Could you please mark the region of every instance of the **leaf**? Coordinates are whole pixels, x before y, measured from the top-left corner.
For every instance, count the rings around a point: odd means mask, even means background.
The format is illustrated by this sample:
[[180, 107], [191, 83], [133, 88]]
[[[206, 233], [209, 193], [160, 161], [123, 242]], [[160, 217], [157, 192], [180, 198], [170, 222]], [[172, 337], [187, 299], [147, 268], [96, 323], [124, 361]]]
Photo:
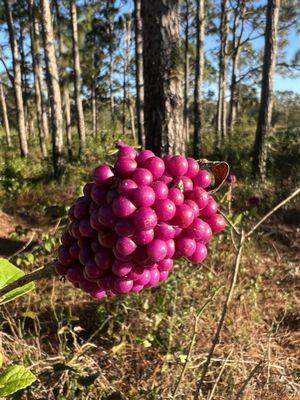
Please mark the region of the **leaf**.
[[37, 317], [37, 313], [33, 312], [35, 311], [28, 310], [28, 311], [22, 313], [22, 316], [25, 318], [35, 319]]
[[116, 345], [111, 348], [111, 351], [115, 354], [121, 351], [126, 345], [126, 343], [124, 342], [122, 342]]
[[[0, 258], [0, 289], [4, 287], [25, 275], [24, 272], [12, 264], [6, 259]], [[11, 291], [5, 295], [0, 299], [0, 305], [7, 303], [24, 294], [27, 293], [35, 288], [34, 282], [32, 282], [17, 288]]]
[[234, 219], [233, 224], [236, 225], [240, 224], [243, 218], [243, 213], [241, 213], [237, 215]]
[[32, 264], [33, 263], [35, 258], [34, 259], [34, 255], [32, 253], [28, 253], [27, 252], [26, 257], [28, 261], [28, 262]]
[[0, 354], [0, 369], [2, 367], [3, 363], [3, 356], [1, 352]]
[[45, 249], [49, 254], [52, 248], [52, 243], [49, 241], [45, 243], [44, 246]]
[[16, 392], [19, 390], [24, 388], [32, 384], [37, 379], [35, 375], [28, 369], [23, 366], [19, 365], [12, 365], [5, 370], [0, 376], [0, 396], [7, 396]]

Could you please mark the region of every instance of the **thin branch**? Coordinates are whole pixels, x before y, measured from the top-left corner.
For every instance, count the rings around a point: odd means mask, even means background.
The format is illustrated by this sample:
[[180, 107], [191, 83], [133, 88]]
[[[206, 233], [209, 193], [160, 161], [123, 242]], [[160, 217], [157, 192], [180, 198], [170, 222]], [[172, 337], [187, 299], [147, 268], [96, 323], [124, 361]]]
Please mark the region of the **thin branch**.
[[214, 298], [221, 289], [223, 287], [219, 287], [214, 293], [202, 306], [195, 317], [194, 323], [193, 332], [189, 347], [187, 356], [182, 370], [179, 378], [177, 382], [173, 393], [172, 396], [173, 400], [175, 398], [178, 392], [179, 387], [182, 381], [186, 371], [191, 358], [193, 348], [195, 343], [197, 331], [198, 329], [198, 321], [208, 305], [209, 305]]
[[12, 259], [13, 258], [24, 251], [32, 242], [35, 236], [35, 232], [33, 232], [31, 236], [27, 242], [17, 251], [10, 256], [9, 255], [8, 260]]
[[55, 272], [55, 263], [51, 263], [30, 273], [5, 286], [5, 287], [0, 290], [0, 300], [4, 295], [17, 288], [25, 285], [31, 282], [53, 275]]
[[252, 370], [247, 378], [244, 382], [242, 386], [238, 392], [236, 398], [235, 396], [235, 400], [241, 400], [243, 396], [244, 391], [246, 387], [249, 382], [254, 376], [258, 371], [263, 363], [263, 360], [261, 360]]
[[245, 234], [245, 238], [246, 238], [250, 237], [259, 226], [276, 211], [283, 206], [293, 198], [299, 194], [300, 192], [300, 187], [297, 189], [289, 196], [281, 202], [263, 217], [249, 232]]
[[226, 215], [226, 214], [219, 209], [218, 211], [225, 219], [227, 223], [228, 221], [228, 223], [233, 229], [237, 235], [241, 235], [241, 233], [240, 232], [232, 222]]
[[244, 232], [242, 231], [240, 236], [240, 240], [236, 256], [230, 285], [219, 322], [217, 328], [212, 344], [205, 363], [202, 370], [201, 376], [197, 384], [195, 393], [194, 400], [199, 400], [200, 396], [201, 389], [205, 378], [213, 355], [216, 347], [219, 341], [221, 331], [223, 327], [228, 308], [231, 300], [236, 283], [240, 264], [242, 252], [244, 244], [245, 238]]

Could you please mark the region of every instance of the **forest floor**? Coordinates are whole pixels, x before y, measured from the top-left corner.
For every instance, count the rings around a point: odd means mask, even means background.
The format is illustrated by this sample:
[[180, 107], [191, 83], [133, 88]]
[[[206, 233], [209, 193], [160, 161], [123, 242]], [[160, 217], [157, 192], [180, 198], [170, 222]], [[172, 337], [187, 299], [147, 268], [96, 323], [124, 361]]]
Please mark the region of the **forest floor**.
[[[209, 255], [203, 266], [192, 266], [186, 262], [177, 263], [167, 282], [156, 288], [147, 290], [138, 295], [128, 295], [96, 301], [56, 277], [39, 282], [35, 291], [0, 309], [1, 332], [0, 337], [4, 363], [23, 362], [37, 374], [38, 379], [30, 388], [19, 393], [14, 399], [64, 400], [69, 399], [140, 399], [193, 399], [196, 386], [212, 342], [230, 283], [236, 251], [231, 240], [230, 229], [216, 236], [209, 246]], [[264, 223], [251, 240], [246, 243], [233, 296], [226, 315], [223, 328], [202, 387], [200, 398], [208, 400], [258, 400], [295, 400], [300, 398], [300, 365], [299, 361], [300, 339], [300, 267], [299, 204], [295, 199]], [[7, 257], [28, 272], [53, 259], [59, 236], [65, 224], [65, 204], [70, 204], [79, 193], [75, 183], [67, 192], [64, 187], [42, 184], [16, 195], [13, 200], [4, 198], [0, 218], [0, 254]], [[268, 210], [264, 200], [252, 211], [247, 205], [245, 193], [250, 196], [252, 189], [240, 183], [234, 191], [233, 206], [234, 216], [243, 215], [239, 226], [250, 227]], [[202, 314], [195, 331], [195, 316], [207, 300], [214, 296]], [[195, 342], [184, 375], [179, 379], [194, 335]], [[261, 199], [268, 198], [271, 187], [260, 192]], [[273, 207], [283, 198], [274, 196], [271, 201]], [[226, 212], [228, 205], [225, 199], [221, 208]], [[31, 245], [15, 255], [28, 241]], [[176, 397], [173, 391], [179, 382]], [[224, 198], [224, 190], [217, 196]]]

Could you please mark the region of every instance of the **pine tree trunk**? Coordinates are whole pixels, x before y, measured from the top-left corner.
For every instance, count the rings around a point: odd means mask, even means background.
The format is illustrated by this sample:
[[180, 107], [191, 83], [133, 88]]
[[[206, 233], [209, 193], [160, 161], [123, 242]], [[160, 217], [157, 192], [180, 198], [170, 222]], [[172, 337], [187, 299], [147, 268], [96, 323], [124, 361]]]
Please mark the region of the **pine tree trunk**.
[[[233, 133], [237, 120], [238, 97], [237, 82], [237, 72], [239, 61], [241, 49], [241, 41], [244, 29], [245, 20], [246, 4], [246, 0], [241, 0], [237, 2], [237, 6], [234, 15], [234, 19], [232, 33], [233, 36], [232, 41], [233, 48], [232, 53], [232, 64], [231, 77], [230, 92], [229, 115], [228, 123], [229, 127], [229, 134]], [[241, 22], [240, 33], [237, 32], [239, 25], [240, 20]]]
[[266, 177], [267, 148], [268, 146], [268, 137], [271, 131], [271, 125], [273, 102], [273, 79], [275, 71], [277, 48], [278, 22], [279, 18], [280, 0], [268, 0], [266, 15], [265, 42], [263, 68], [262, 75], [260, 104], [255, 141], [254, 147], [253, 168], [253, 172], [256, 177], [263, 181]]
[[159, 155], [169, 153], [183, 153], [185, 149], [183, 122], [183, 99], [181, 83], [180, 64], [180, 48], [179, 31], [178, 8], [179, 0], [143, 0], [142, 5], [143, 37], [144, 59], [145, 111], [145, 121], [146, 147], [154, 151]]
[[70, 103], [69, 90], [66, 82], [62, 87], [63, 95], [63, 106], [65, 118], [66, 136], [67, 141], [67, 145], [68, 159], [72, 159], [73, 154], [72, 153], [72, 136], [71, 115], [71, 108]]
[[43, 123], [42, 94], [40, 84], [38, 76], [40, 73], [39, 69], [40, 69], [39, 49], [37, 46], [35, 34], [35, 19], [34, 0], [28, 0], [28, 8], [30, 19], [29, 29], [30, 33], [31, 45], [31, 50], [33, 70], [34, 80], [35, 95], [35, 99], [37, 115], [37, 124], [39, 136], [39, 140], [41, 152], [43, 158], [47, 157], [47, 149], [46, 145], [44, 127]]
[[85, 126], [83, 109], [81, 95], [81, 74], [80, 59], [78, 41], [78, 36], [77, 13], [76, 0], [70, 0], [71, 17], [72, 29], [72, 38], [73, 52], [74, 66], [73, 64], [74, 72], [74, 79], [75, 97], [77, 120], [77, 127], [79, 138], [79, 157], [82, 161], [85, 157], [86, 147], [86, 141]]
[[194, 139], [193, 143], [194, 147], [194, 158], [199, 159], [202, 155], [202, 109], [201, 105], [202, 93], [202, 88], [204, 72], [204, 46], [205, 24], [204, 4], [204, 0], [197, 0], [196, 23], [196, 49], [195, 72], [195, 77], [194, 100]]
[[219, 88], [218, 94], [217, 113], [217, 146], [219, 147], [222, 141], [226, 136], [227, 117], [226, 106], [226, 78], [227, 58], [228, 36], [229, 25], [228, 18], [228, 0], [221, 0], [221, 19], [219, 33], [220, 31], [220, 40], [221, 42], [219, 56], [219, 80], [218, 84]]
[[11, 136], [10, 127], [9, 122], [7, 109], [6, 100], [4, 92], [2, 80], [0, 75], [0, 93], [2, 110], [3, 120], [4, 125], [5, 129], [7, 144], [10, 149], [12, 147]]
[[132, 98], [130, 94], [128, 97], [128, 105], [130, 117], [131, 130], [134, 143], [136, 145], [138, 144], [138, 140], [136, 136], [135, 125], [134, 108], [134, 103]]
[[20, 145], [21, 157], [27, 157], [28, 155], [27, 133], [26, 130], [25, 115], [23, 99], [22, 88], [22, 84], [21, 67], [18, 48], [12, 15], [9, 5], [9, 0], [4, 0], [6, 19], [8, 28], [10, 45], [12, 54], [13, 72], [13, 79], [14, 93], [16, 106], [18, 125], [18, 129]]
[[110, 54], [109, 71], [109, 87], [110, 103], [110, 107], [111, 119], [114, 123], [115, 119], [115, 110], [114, 97], [113, 84], [114, 66], [114, 62], [112, 53]]
[[93, 137], [96, 138], [98, 130], [97, 121], [97, 109], [96, 90], [96, 81], [95, 77], [92, 78], [91, 89], [91, 93], [92, 111], [92, 127]]
[[49, 90], [51, 109], [52, 131], [53, 161], [54, 171], [54, 177], [59, 180], [62, 176], [64, 170], [65, 160], [63, 148], [63, 128], [62, 105], [57, 64], [54, 43], [54, 37], [53, 30], [49, 0], [41, 0], [41, 13], [43, 28], [43, 37], [45, 53], [46, 66], [49, 85]]
[[122, 123], [122, 127], [123, 135], [125, 134], [126, 130], [126, 109], [128, 104], [130, 103], [128, 97], [128, 81], [127, 83], [128, 68], [130, 60], [130, 47], [131, 25], [131, 21], [129, 20], [125, 20], [124, 23], [124, 56], [123, 77], [123, 104]]
[[134, 0], [135, 8], [134, 12], [135, 24], [135, 51], [136, 73], [136, 104], [138, 139], [139, 143], [143, 148], [145, 145], [144, 119], [144, 90], [143, 67], [143, 41], [142, 30], [141, 7], [141, 0]]
[[189, 86], [189, 33], [190, 25], [189, 27], [190, 7], [190, 0], [185, 0], [185, 31], [184, 54], [184, 118], [185, 140], [187, 144], [189, 141], [189, 127], [188, 108]]
[[40, 32], [39, 23], [35, 15], [36, 8], [34, 8], [34, 15], [33, 13], [34, 21], [34, 36], [36, 47], [37, 52], [36, 55], [36, 74], [38, 82], [38, 85], [41, 96], [42, 119], [42, 129], [44, 133], [45, 138], [49, 138], [49, 127], [47, 107], [43, 92], [44, 92], [43, 70], [41, 61], [40, 52]]
[[33, 137], [35, 137], [35, 130], [31, 131], [31, 127], [29, 121], [29, 117], [28, 96], [29, 98], [28, 87], [26, 69], [26, 59], [24, 45], [24, 28], [22, 18], [20, 18], [19, 26], [20, 34], [19, 32], [19, 37], [17, 41], [19, 48], [20, 59], [21, 71], [22, 93], [24, 107], [25, 121], [25, 125], [26, 129], [27, 139], [30, 137], [32, 132], [33, 132]]

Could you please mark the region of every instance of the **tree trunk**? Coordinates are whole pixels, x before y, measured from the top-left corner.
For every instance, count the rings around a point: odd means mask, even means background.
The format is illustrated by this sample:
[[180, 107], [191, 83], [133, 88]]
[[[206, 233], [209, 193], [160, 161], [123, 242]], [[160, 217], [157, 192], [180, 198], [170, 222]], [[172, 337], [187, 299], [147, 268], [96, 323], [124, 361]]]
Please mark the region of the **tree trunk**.
[[67, 146], [68, 158], [72, 160], [72, 136], [71, 115], [71, 108], [70, 103], [69, 90], [66, 82], [62, 87], [63, 95], [63, 106], [65, 117], [66, 136], [67, 142]]
[[6, 100], [4, 92], [2, 80], [0, 75], [0, 93], [2, 110], [3, 120], [4, 125], [5, 129], [7, 144], [10, 149], [12, 147], [11, 136], [10, 128], [7, 110]]
[[227, 115], [226, 110], [226, 79], [227, 57], [228, 33], [229, 28], [228, 15], [228, 0], [221, 0], [221, 19], [219, 33], [220, 31], [220, 39], [219, 66], [219, 80], [218, 85], [219, 89], [218, 93], [217, 114], [217, 146], [219, 147], [222, 141], [226, 136]]
[[185, 140], [187, 144], [189, 140], [189, 127], [188, 108], [189, 86], [189, 30], [190, 28], [189, 24], [190, 4], [190, 0], [185, 0], [185, 32], [184, 55], [184, 118]]
[[183, 100], [181, 83], [180, 66], [180, 46], [178, 12], [178, 6], [179, 0], [143, 0], [142, 5], [143, 37], [144, 59], [145, 111], [145, 121], [146, 147], [154, 151], [159, 155], [169, 153], [183, 153], [185, 149], [183, 122]]
[[29, 27], [31, 43], [31, 50], [33, 69], [34, 81], [35, 95], [35, 99], [37, 114], [37, 124], [39, 136], [39, 140], [41, 152], [43, 158], [47, 157], [47, 150], [45, 138], [45, 134], [43, 120], [43, 115], [42, 94], [40, 84], [39, 74], [41, 74], [40, 68], [41, 70], [39, 51], [39, 47], [37, 47], [36, 39], [35, 34], [35, 9], [34, 0], [28, 0], [28, 8], [30, 19], [30, 23]]
[[93, 137], [96, 138], [98, 130], [97, 121], [97, 109], [96, 90], [96, 79], [94, 76], [92, 79], [91, 88], [91, 92], [92, 110], [92, 125]]
[[194, 149], [194, 158], [199, 159], [202, 155], [202, 109], [201, 105], [202, 93], [202, 88], [204, 72], [204, 46], [205, 24], [204, 4], [204, 0], [197, 0], [196, 25], [196, 49], [195, 72], [195, 77], [194, 100], [194, 143], [193, 141]]
[[45, 53], [46, 66], [49, 85], [49, 90], [51, 109], [52, 131], [53, 158], [54, 176], [56, 179], [60, 180], [64, 170], [65, 161], [63, 149], [63, 127], [62, 106], [59, 82], [59, 78], [54, 43], [54, 37], [53, 30], [49, 0], [41, 0], [41, 13], [43, 28], [43, 37]]
[[[231, 77], [230, 92], [229, 115], [229, 119], [228, 123], [229, 127], [229, 134], [231, 134], [234, 129], [237, 119], [238, 98], [237, 81], [237, 71], [241, 49], [241, 40], [243, 35], [245, 22], [246, 2], [245, 0], [241, 0], [237, 2], [237, 6], [234, 13], [234, 19], [232, 33], [233, 37], [232, 40], [233, 44], [232, 57], [232, 64]], [[241, 22], [240, 32], [238, 34], [238, 29], [240, 20]]]
[[130, 45], [131, 25], [131, 21], [129, 20], [125, 20], [124, 23], [124, 56], [123, 77], [123, 102], [122, 123], [122, 129], [123, 135], [125, 134], [126, 130], [126, 109], [129, 102], [127, 90], [128, 86], [127, 78], [129, 62], [130, 54]]
[[134, 12], [135, 26], [135, 51], [136, 73], [136, 109], [137, 119], [138, 137], [138, 141], [143, 148], [145, 145], [144, 118], [144, 90], [143, 67], [143, 39], [142, 30], [141, 7], [141, 0], [134, 0], [135, 8]]
[[267, 153], [268, 139], [271, 129], [271, 125], [273, 102], [273, 79], [275, 71], [277, 48], [277, 40], [280, 0], [268, 0], [266, 15], [265, 42], [263, 68], [262, 75], [260, 104], [255, 141], [254, 147], [253, 168], [254, 175], [263, 181], [266, 177], [266, 169]]
[[26, 58], [24, 44], [24, 26], [22, 18], [20, 18], [19, 21], [19, 31], [20, 29], [19, 37], [17, 40], [19, 47], [19, 49], [21, 68], [22, 94], [23, 98], [24, 109], [25, 117], [25, 125], [26, 127], [27, 139], [31, 136], [32, 132], [35, 139], [35, 129], [31, 130], [31, 125], [29, 122], [30, 119], [28, 102], [29, 96], [28, 90], [28, 86], [26, 70]]
[[133, 106], [134, 104], [133, 100], [130, 94], [127, 98], [128, 105], [130, 117], [131, 129], [133, 140], [136, 146], [138, 144], [138, 140], [136, 136], [135, 125], [134, 108]]
[[114, 100], [113, 83], [114, 65], [113, 55], [111, 52], [110, 56], [109, 69], [109, 83], [110, 101], [110, 107], [111, 119], [114, 123], [115, 119], [115, 107]]
[[81, 95], [81, 74], [80, 59], [78, 41], [78, 36], [77, 13], [76, 0], [70, 0], [71, 17], [72, 29], [72, 38], [73, 56], [74, 62], [73, 66], [74, 70], [74, 79], [75, 97], [77, 120], [77, 127], [79, 138], [79, 157], [82, 161], [85, 157], [86, 148], [85, 127], [84, 116]]
[[28, 155], [27, 133], [26, 130], [25, 115], [23, 99], [21, 67], [18, 46], [15, 34], [14, 24], [8, 0], [4, 0], [6, 19], [8, 27], [10, 45], [12, 54], [13, 72], [14, 76], [13, 77], [14, 94], [15, 98], [17, 115], [18, 125], [18, 129], [20, 144], [21, 157], [27, 157]]

